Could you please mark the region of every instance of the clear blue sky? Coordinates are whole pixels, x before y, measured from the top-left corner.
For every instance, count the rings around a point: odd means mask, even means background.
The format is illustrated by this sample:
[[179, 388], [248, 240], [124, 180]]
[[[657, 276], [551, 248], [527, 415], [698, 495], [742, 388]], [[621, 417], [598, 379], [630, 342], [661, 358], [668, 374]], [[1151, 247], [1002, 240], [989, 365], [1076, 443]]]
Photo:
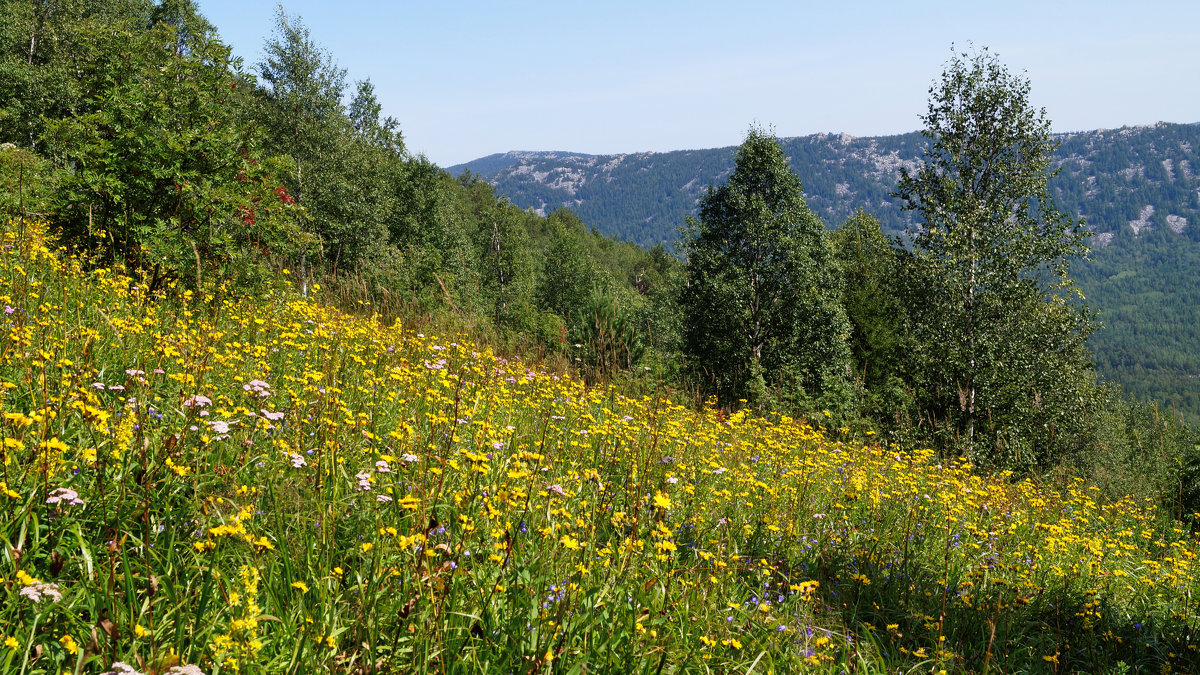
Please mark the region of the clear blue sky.
[[[965, 0], [906, 2], [605, 1], [479, 2], [292, 0], [283, 4], [290, 17], [298, 16], [353, 80], [370, 78], [387, 113], [399, 120], [408, 146], [444, 167], [507, 150], [566, 150], [598, 154], [716, 147], [738, 144], [752, 122], [772, 126], [780, 137], [842, 131], [859, 137], [918, 130], [929, 89], [950, 54], [950, 44], [988, 46], [1012, 70], [1029, 74], [1034, 105], [1045, 107], [1056, 132], [1152, 123], [1200, 121], [1200, 2], [1194, 0], [1130, 2], [1088, 1]], [[273, 28], [276, 3], [263, 0], [198, 0], [201, 10], [249, 67], [257, 63]]]

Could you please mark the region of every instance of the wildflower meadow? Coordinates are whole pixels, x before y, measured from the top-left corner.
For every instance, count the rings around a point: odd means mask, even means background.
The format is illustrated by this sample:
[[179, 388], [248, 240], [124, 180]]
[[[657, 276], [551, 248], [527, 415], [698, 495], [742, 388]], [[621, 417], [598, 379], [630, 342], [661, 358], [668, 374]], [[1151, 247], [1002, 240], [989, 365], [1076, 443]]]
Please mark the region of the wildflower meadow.
[[978, 473], [967, 463], [939, 461], [933, 452], [892, 447], [827, 422], [694, 408], [660, 396], [635, 397], [498, 355], [460, 335], [434, 335], [305, 300], [282, 277], [273, 292], [242, 298], [222, 288], [149, 294], [139, 279], [60, 249], [39, 222], [14, 221], [0, 233], [0, 426], [3, 438], [0, 502], [0, 669], [12, 673], [543, 672], [1096, 672], [1127, 668], [1179, 673], [1198, 670], [1197, 536], [1144, 501], [1102, 499], [1097, 489], [1069, 476], [1053, 484]]

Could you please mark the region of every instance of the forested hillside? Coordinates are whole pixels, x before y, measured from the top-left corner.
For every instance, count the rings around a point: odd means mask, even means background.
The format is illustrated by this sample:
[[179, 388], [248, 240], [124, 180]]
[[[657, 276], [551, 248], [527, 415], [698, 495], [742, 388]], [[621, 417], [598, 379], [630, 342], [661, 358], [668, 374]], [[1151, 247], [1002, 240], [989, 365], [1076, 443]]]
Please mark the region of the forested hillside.
[[[737, 150], [570, 160], [570, 167], [521, 167], [538, 189], [574, 192], [566, 209], [552, 191], [524, 209], [474, 173], [452, 175], [410, 150], [367, 79], [356, 80], [282, 7], [259, 61], [246, 69], [191, 0], [0, 0], [0, 673], [117, 675], [466, 672], [574, 673], [807, 672], [1196, 672], [1199, 667], [1200, 439], [1194, 427], [1099, 381], [1085, 342], [1098, 327], [1069, 270], [1090, 239], [1106, 246], [1085, 273], [1100, 307], [1122, 293], [1126, 312], [1133, 350], [1100, 352], [1153, 364], [1161, 381], [1190, 366], [1190, 285], [1196, 225], [1193, 128], [1168, 127], [1066, 137], [1057, 160], [1048, 118], [1029, 103], [1030, 83], [986, 49], [951, 53], [918, 137], [780, 139], [753, 126]], [[651, 248], [610, 238], [595, 228], [612, 220], [663, 230]], [[902, 226], [901, 201], [926, 224], [902, 245], [886, 234]], [[1093, 238], [1076, 215], [1118, 218]], [[1174, 301], [1178, 325], [1148, 319]], [[673, 256], [673, 230], [695, 208]], [[1176, 361], [1152, 361], [1149, 340]], [[658, 210], [638, 213], [633, 190]], [[609, 220], [584, 209], [610, 203]]]
[[[1200, 124], [1159, 124], [1152, 126], [1058, 134], [1054, 166], [1061, 170], [1049, 183], [1056, 201], [1063, 211], [1083, 217], [1092, 233], [1092, 259], [1075, 262], [1073, 273], [1104, 326], [1089, 340], [1101, 374], [1121, 384], [1128, 393], [1179, 409], [1195, 419], [1200, 413], [1200, 288], [1200, 130]], [[478, 174], [518, 205], [539, 211], [567, 206], [603, 233], [645, 245], [662, 243], [671, 248], [678, 240], [680, 228], [710, 184], [720, 183], [733, 168], [733, 148], [604, 156], [563, 153], [516, 152], [492, 156], [450, 169], [453, 174], [466, 170]], [[802, 182], [809, 206], [832, 228], [862, 209], [879, 220], [885, 232], [897, 236], [912, 225], [912, 214], [901, 209], [893, 194], [901, 167], [915, 168], [925, 144], [921, 134], [864, 138], [826, 134], [780, 140]]]
[[[370, 79], [354, 80], [310, 34], [303, 21], [280, 8], [262, 59], [249, 70], [188, 0], [96, 2], [81, 0], [58, 4], [0, 2], [0, 213], [45, 218], [67, 244], [143, 274], [153, 293], [218, 286], [239, 293], [253, 291], [287, 269], [304, 296], [322, 288], [341, 302], [399, 316], [470, 326], [494, 345], [561, 361], [575, 358], [582, 368], [614, 369], [617, 357], [570, 346], [588, 343], [589, 331], [630, 328], [656, 312], [651, 305], [671, 258], [598, 235], [567, 210], [537, 216], [517, 207], [480, 180], [454, 178], [421, 155], [410, 152], [397, 122], [384, 114]], [[639, 348], [621, 341], [628, 362]]]

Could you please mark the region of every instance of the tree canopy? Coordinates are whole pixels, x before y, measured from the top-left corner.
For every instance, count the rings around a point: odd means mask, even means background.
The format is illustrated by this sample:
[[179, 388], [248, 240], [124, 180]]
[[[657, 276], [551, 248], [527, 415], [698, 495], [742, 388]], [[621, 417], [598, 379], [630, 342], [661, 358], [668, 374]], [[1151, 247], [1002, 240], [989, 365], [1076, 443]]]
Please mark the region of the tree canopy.
[[776, 137], [760, 129], [752, 128], [737, 153], [735, 168], [726, 184], [710, 188], [700, 202], [699, 219], [691, 221], [686, 237], [687, 278], [682, 295], [685, 352], [702, 379], [724, 402], [744, 398], [759, 402], [771, 388], [792, 396], [798, 387], [811, 393], [821, 391], [828, 376], [841, 372], [847, 360], [848, 325], [838, 299], [839, 280], [822, 223], [806, 206], [800, 179], [791, 170]]
[[[954, 54], [931, 93], [923, 132], [930, 143], [915, 174], [903, 169], [896, 193], [920, 220], [912, 233], [910, 302], [917, 348], [924, 360], [921, 373], [926, 409], [941, 418], [942, 430], [969, 454], [1005, 464], [1037, 462], [1053, 455], [1074, 398], [1067, 390], [1087, 363], [1084, 341], [1091, 329], [1091, 315], [1081, 304], [1068, 270], [1070, 259], [1086, 253], [1086, 229], [1054, 206], [1048, 186], [1054, 144], [1045, 112], [1030, 106], [1028, 78], [1011, 73], [986, 49], [971, 55]], [[1047, 406], [1048, 397], [1062, 405]]]

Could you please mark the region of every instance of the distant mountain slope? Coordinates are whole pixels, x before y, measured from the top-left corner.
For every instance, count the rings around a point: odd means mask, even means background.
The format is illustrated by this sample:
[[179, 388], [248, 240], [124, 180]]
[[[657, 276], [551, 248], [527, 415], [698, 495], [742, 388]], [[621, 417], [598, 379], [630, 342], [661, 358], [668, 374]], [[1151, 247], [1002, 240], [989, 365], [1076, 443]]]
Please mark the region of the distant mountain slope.
[[[1094, 236], [1094, 260], [1078, 263], [1075, 273], [1091, 305], [1099, 309], [1105, 326], [1092, 341], [1101, 373], [1121, 383], [1129, 393], [1169, 403], [1200, 420], [1200, 124], [1163, 124], [1061, 134], [1056, 163], [1061, 172], [1051, 182], [1059, 207], [1085, 218]], [[644, 245], [663, 243], [670, 247], [707, 186], [721, 181], [732, 168], [734, 147], [716, 149], [613, 155], [586, 155], [563, 152], [514, 152], [490, 156], [448, 169], [455, 174], [468, 170], [477, 173], [519, 206], [543, 212], [565, 206], [605, 234]], [[844, 134], [822, 134], [781, 140], [804, 186], [809, 205], [833, 227], [860, 207], [879, 218], [887, 231], [898, 233], [910, 223], [910, 214], [902, 211], [890, 195], [902, 166], [915, 167], [925, 142], [919, 132], [895, 136], [855, 138]]]
[[[716, 149], [610, 155], [589, 155], [561, 152], [515, 152], [493, 155], [447, 169], [454, 175], [469, 170], [482, 176], [516, 204], [542, 212], [561, 207], [572, 208], [585, 221], [608, 234], [641, 244], [673, 243], [687, 215], [694, 213], [696, 201], [709, 184], [719, 182], [732, 168], [734, 147]], [[1052, 182], [1062, 208], [1086, 216], [1096, 233], [1116, 235], [1123, 224], [1139, 220], [1146, 205], [1155, 206], [1150, 225], [1169, 226], [1184, 217], [1194, 224], [1200, 207], [1200, 125], [1162, 123], [1152, 126], [1061, 134], [1058, 161], [1064, 171]], [[895, 136], [855, 138], [844, 134], [820, 134], [781, 140], [803, 184], [811, 207], [833, 225], [861, 206], [880, 218], [887, 230], [900, 231], [909, 222], [890, 197], [902, 166], [915, 167], [925, 142], [919, 133]]]

